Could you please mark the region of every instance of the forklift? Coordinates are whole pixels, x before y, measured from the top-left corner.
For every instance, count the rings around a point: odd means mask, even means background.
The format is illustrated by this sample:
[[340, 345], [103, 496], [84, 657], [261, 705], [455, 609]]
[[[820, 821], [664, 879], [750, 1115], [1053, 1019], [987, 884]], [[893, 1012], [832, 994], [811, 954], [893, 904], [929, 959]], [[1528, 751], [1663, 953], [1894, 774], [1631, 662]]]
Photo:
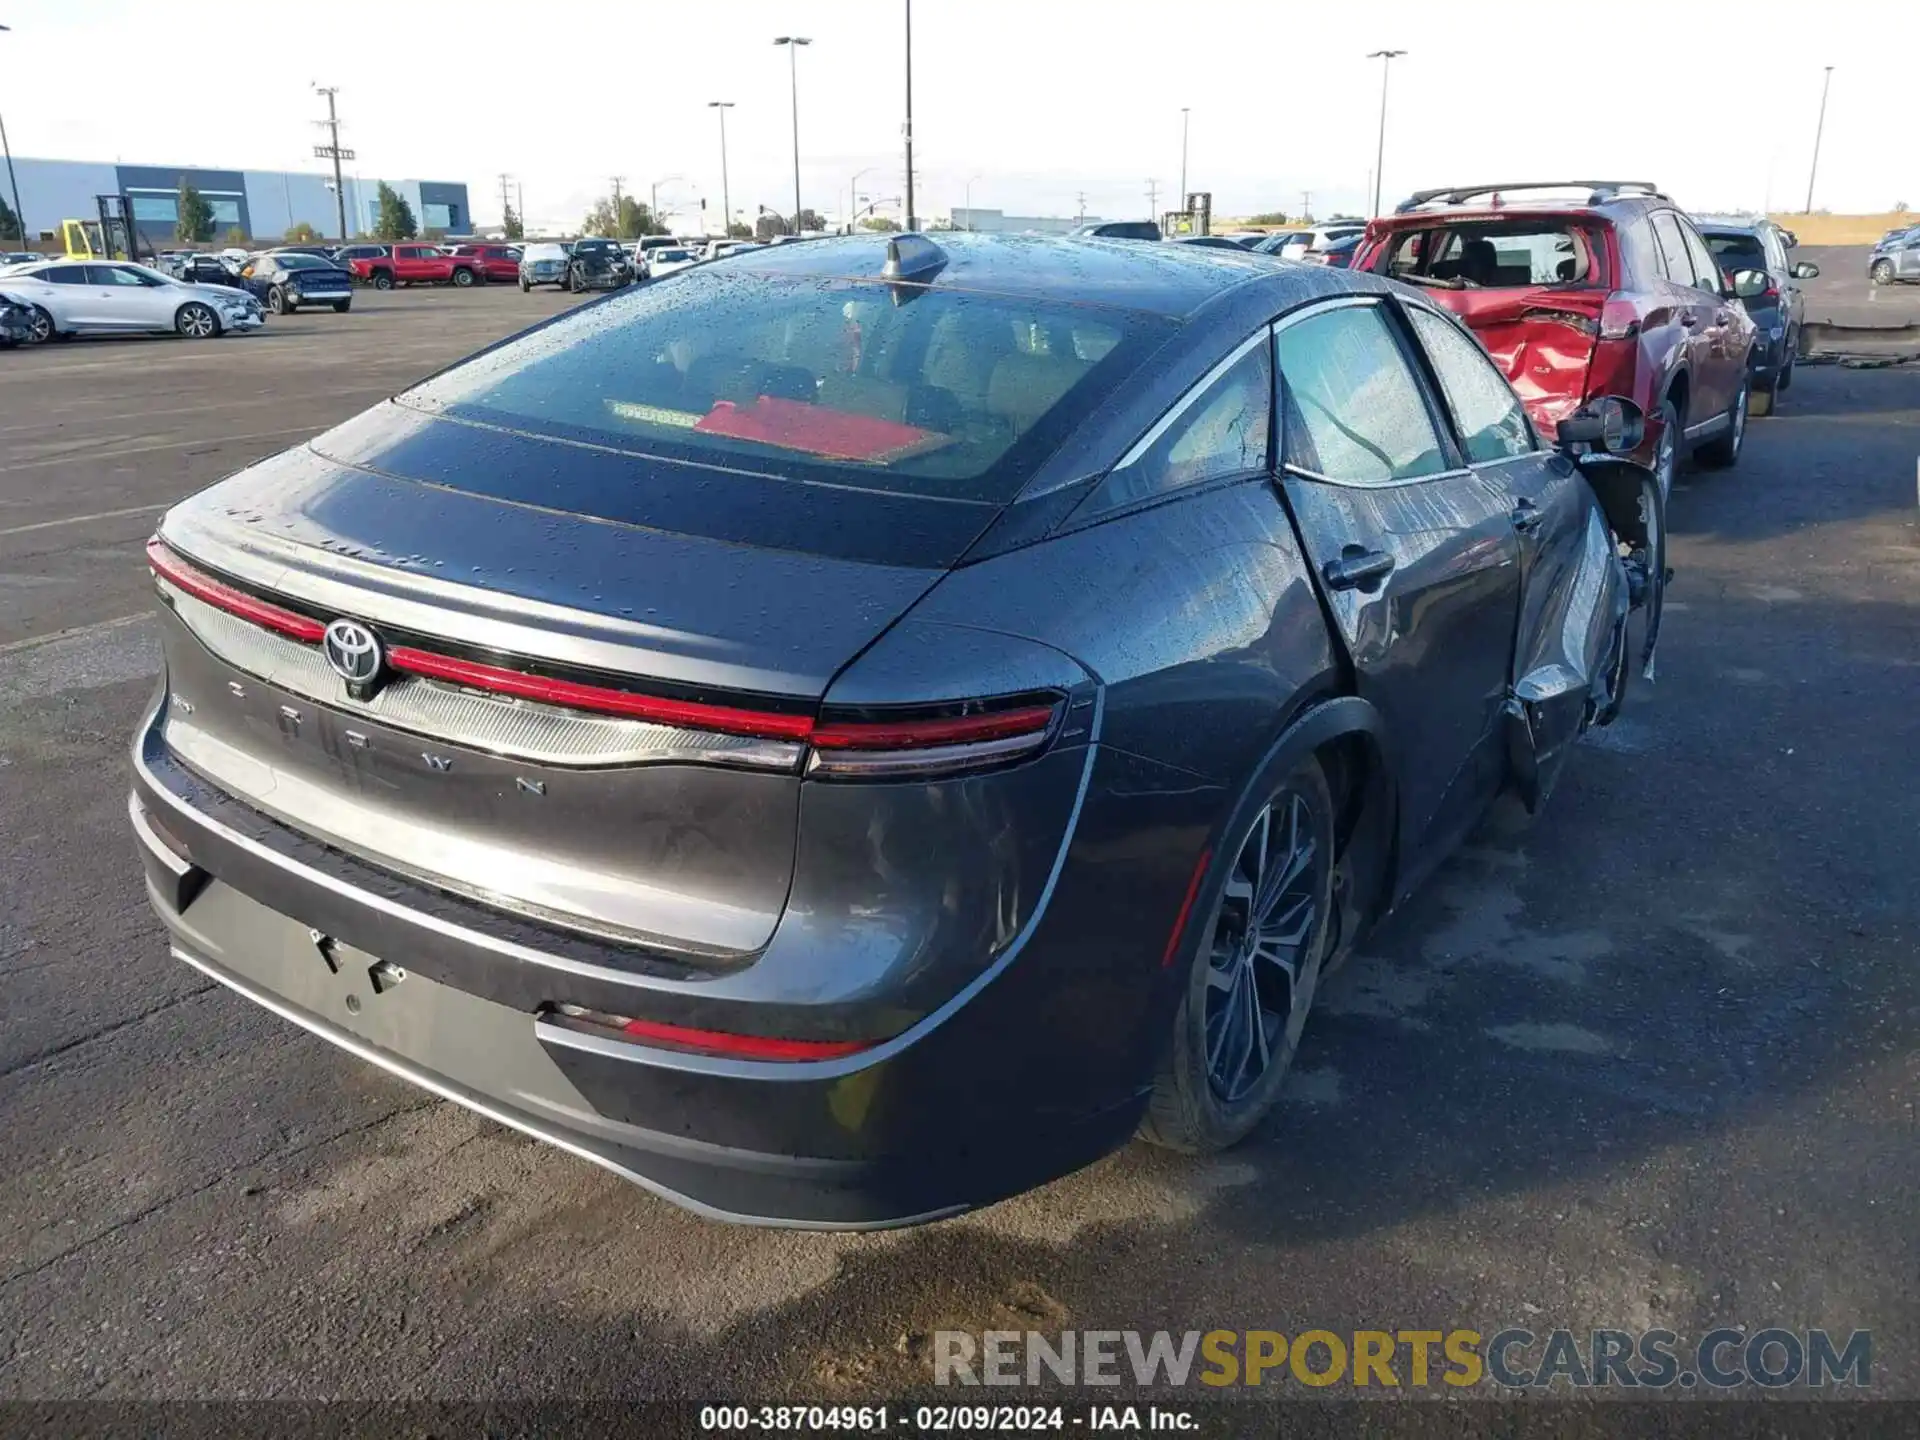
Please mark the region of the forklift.
[[1186, 209], [1166, 212], [1161, 218], [1161, 227], [1164, 236], [1205, 235], [1210, 234], [1212, 197], [1210, 192], [1192, 192], [1185, 197]]
[[120, 260], [135, 261], [155, 258], [151, 246], [147, 246], [143, 257], [141, 236], [134, 221], [131, 199], [124, 194], [96, 195], [97, 218], [89, 220], [66, 219], [61, 226], [65, 257], [71, 260]]

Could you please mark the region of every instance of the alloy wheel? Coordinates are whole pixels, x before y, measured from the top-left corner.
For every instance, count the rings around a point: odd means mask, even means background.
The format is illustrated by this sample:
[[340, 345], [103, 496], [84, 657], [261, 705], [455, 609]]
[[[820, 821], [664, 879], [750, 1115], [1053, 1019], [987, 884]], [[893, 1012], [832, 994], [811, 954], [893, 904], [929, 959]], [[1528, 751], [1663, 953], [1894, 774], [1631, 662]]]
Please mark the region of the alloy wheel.
[[1655, 456], [1654, 472], [1660, 495], [1664, 499], [1670, 494], [1675, 472], [1677, 452], [1676, 422], [1663, 425]]
[[202, 305], [194, 304], [183, 308], [176, 323], [179, 333], [189, 338], [202, 339], [211, 337], [215, 332], [217, 322], [211, 310]]
[[42, 344], [52, 339], [54, 335], [54, 325], [50, 313], [36, 305], [31, 313], [29, 342], [33, 344]]
[[1321, 858], [1307, 798], [1290, 789], [1282, 791], [1256, 816], [1230, 872], [1209, 934], [1205, 1023], [1207, 1076], [1216, 1096], [1228, 1105], [1255, 1090], [1311, 1003], [1316, 970], [1310, 963], [1320, 936]]
[[1893, 268], [1889, 262], [1883, 260], [1878, 262], [1872, 267], [1871, 278], [1873, 284], [1883, 286], [1891, 282], [1893, 275]]

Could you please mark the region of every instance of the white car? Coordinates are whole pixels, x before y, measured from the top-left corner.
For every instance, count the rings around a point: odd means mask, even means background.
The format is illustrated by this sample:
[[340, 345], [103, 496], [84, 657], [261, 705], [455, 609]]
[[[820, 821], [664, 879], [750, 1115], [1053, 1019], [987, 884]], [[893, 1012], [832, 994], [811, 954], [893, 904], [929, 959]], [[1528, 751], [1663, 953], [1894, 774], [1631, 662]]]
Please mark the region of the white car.
[[650, 278], [657, 279], [667, 274], [690, 267], [699, 262], [690, 250], [677, 247], [660, 247], [652, 250], [648, 256]]
[[265, 319], [258, 300], [240, 289], [180, 282], [144, 265], [125, 262], [55, 260], [16, 268], [7, 274], [7, 293], [32, 309], [33, 343], [83, 333], [169, 332], [196, 339], [260, 328]]

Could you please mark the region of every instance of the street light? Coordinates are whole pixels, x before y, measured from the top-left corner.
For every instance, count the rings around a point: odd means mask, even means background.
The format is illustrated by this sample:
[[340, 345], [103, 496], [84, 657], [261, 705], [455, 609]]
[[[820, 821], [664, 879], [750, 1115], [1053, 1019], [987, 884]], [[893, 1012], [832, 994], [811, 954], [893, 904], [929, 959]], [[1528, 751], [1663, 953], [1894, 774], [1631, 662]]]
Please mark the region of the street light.
[[1187, 195], [1187, 172], [1190, 107], [1182, 107], [1181, 112], [1183, 119], [1180, 194], [1178, 201], [1178, 208], [1183, 211], [1188, 208]]
[[714, 101], [708, 103], [709, 108], [714, 108], [718, 113], [720, 124], [720, 134], [723, 177], [723, 197], [722, 238], [730, 238], [731, 217], [725, 121], [726, 110], [734, 107], [734, 102]]
[[905, 149], [905, 182], [904, 186], [906, 221], [906, 229], [911, 232], [917, 229], [914, 199], [912, 72], [912, 0], [905, 0], [905, 84], [906, 116], [904, 129]]
[[[23, 248], [27, 243], [27, 233], [9, 143], [6, 136], [3, 118], [0, 118], [0, 151], [4, 153], [13, 200], [13, 207], [18, 234], [18, 242]], [[0, 32], [10, 32], [10, 26], [0, 25]]]
[[971, 203], [971, 187], [975, 180], [984, 178], [984, 174], [980, 173], [969, 176], [965, 184], [965, 192], [966, 200], [965, 207], [968, 214], [967, 229], [971, 233], [975, 228]]
[[1822, 96], [1817, 124], [1805, 209], [1804, 213], [1811, 215], [1815, 179], [1824, 124], [1824, 115], [1834, 66], [1826, 66], [1823, 82]]
[[852, 235], [854, 227], [854, 216], [858, 206], [859, 196], [857, 191], [858, 181], [861, 177], [880, 167], [868, 167], [855, 173], [850, 180], [850, 203], [847, 221], [847, 233]]
[[1382, 49], [1368, 54], [1366, 58], [1379, 58], [1383, 60], [1382, 79], [1382, 92], [1376, 160], [1373, 181], [1373, 201], [1372, 214], [1377, 217], [1380, 212], [1380, 202], [1384, 153], [1384, 130], [1387, 108], [1388, 79], [1391, 61], [1406, 54], [1406, 50]]
[[794, 36], [776, 37], [773, 43], [777, 46], [787, 47], [790, 61], [790, 79], [792, 118], [795, 212], [793, 233], [797, 236], [802, 228], [801, 222], [802, 206], [801, 201], [797, 106], [797, 48], [812, 44], [811, 38]]
[[651, 182], [650, 187], [650, 216], [654, 224], [661, 224], [658, 193], [661, 186], [677, 181], [684, 181], [687, 177], [681, 174], [674, 174]]

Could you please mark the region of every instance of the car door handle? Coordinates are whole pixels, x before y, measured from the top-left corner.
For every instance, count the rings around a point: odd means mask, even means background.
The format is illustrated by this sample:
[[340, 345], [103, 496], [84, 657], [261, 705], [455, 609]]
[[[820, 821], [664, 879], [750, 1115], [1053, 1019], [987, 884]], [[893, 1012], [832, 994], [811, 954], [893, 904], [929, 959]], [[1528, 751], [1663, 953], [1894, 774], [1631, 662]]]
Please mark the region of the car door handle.
[[1539, 527], [1544, 517], [1544, 512], [1531, 500], [1523, 497], [1517, 501], [1511, 513], [1511, 522], [1515, 530], [1524, 533], [1530, 533]]
[[1342, 590], [1367, 587], [1385, 578], [1395, 567], [1395, 558], [1384, 550], [1369, 550], [1356, 545], [1347, 545], [1338, 559], [1327, 562], [1322, 571], [1324, 581], [1331, 590]]
[[1699, 322], [1699, 318], [1697, 314], [1691, 311], [1683, 311], [1679, 317], [1679, 322], [1683, 327], [1691, 329], [1697, 326]]

